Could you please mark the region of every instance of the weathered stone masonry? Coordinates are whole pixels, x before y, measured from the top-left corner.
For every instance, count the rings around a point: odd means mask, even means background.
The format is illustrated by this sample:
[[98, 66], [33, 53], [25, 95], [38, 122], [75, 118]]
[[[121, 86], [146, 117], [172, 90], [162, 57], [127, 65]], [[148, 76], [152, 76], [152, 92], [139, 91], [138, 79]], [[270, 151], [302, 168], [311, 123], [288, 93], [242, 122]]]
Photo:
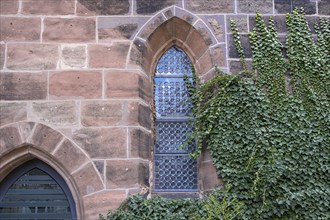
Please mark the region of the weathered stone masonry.
[[[321, 17], [330, 17], [330, 0], [96, 0], [0, 0], [0, 68], [1, 72], [0, 85], [0, 181], [17, 166], [33, 158], [38, 158], [52, 166], [66, 181], [75, 199], [79, 219], [97, 219], [99, 213], [106, 213], [108, 209], [115, 209], [129, 194], [152, 192], [153, 182], [153, 113], [153, 74], [157, 61], [166, 50], [174, 45], [184, 50], [193, 62], [200, 77], [204, 81], [212, 77], [216, 66], [227, 72], [237, 72], [240, 68], [237, 54], [234, 49], [229, 28], [229, 19], [236, 20], [243, 41], [246, 47], [246, 56], [251, 59], [251, 52], [248, 47], [247, 34], [254, 26], [253, 20], [256, 9], [266, 16], [274, 16], [282, 40], [286, 32], [285, 21], [285, 14], [291, 12], [294, 7], [304, 7], [311, 26]], [[199, 160], [199, 188], [201, 193], [221, 184], [208, 154], [205, 151]]]

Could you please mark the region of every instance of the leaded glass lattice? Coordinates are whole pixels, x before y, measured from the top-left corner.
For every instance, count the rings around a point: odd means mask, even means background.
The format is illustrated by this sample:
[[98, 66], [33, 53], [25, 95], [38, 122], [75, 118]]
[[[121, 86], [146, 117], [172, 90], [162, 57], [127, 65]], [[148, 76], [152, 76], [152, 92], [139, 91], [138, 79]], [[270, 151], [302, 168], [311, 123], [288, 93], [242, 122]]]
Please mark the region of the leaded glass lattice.
[[191, 116], [191, 103], [187, 91], [184, 80], [181, 78], [155, 78], [155, 102], [157, 103], [156, 107], [156, 111], [157, 117], [180, 117]]
[[180, 153], [186, 154], [192, 152], [195, 148], [195, 142], [192, 142], [187, 146], [181, 149], [180, 146], [184, 144], [187, 141], [189, 133], [193, 131], [190, 123], [186, 121], [156, 121], [156, 144], [155, 151], [157, 154]]
[[193, 121], [191, 109], [192, 106], [183, 77], [185, 75], [192, 78], [191, 62], [185, 53], [178, 48], [172, 47], [161, 57], [157, 65], [155, 77], [155, 94], [156, 116], [156, 132], [155, 155], [154, 159], [155, 167], [155, 191], [197, 191], [197, 162], [187, 155], [195, 149], [195, 142], [193, 141], [183, 148], [181, 147], [189, 139], [189, 135], [193, 130], [192, 125]]
[[158, 63], [156, 71], [156, 76], [159, 75], [169, 75], [167, 76], [176, 75], [185, 75], [183, 74], [190, 76], [192, 75], [191, 64], [190, 60], [184, 52], [178, 48], [172, 47], [161, 57]]

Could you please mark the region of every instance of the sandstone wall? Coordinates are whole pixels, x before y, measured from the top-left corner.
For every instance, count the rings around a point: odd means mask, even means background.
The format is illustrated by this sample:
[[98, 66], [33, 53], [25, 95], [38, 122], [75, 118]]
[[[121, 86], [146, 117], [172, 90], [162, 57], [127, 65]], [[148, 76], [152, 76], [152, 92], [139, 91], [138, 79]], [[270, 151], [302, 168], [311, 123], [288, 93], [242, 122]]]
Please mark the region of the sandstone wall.
[[[321, 17], [330, 17], [330, 0], [324, 0], [95, 0], [0, 0], [0, 100], [0, 156], [0, 180], [21, 163], [34, 157], [38, 158], [52, 165], [67, 181], [77, 203], [78, 214], [81, 219], [96, 219], [99, 213], [106, 213], [108, 209], [115, 209], [130, 194], [152, 190], [153, 109], [153, 72], [158, 59], [171, 45], [176, 45], [184, 50], [192, 60], [202, 80], [206, 80], [213, 76], [215, 66], [227, 72], [239, 72], [240, 66], [229, 29], [229, 19], [236, 20], [243, 41], [246, 48], [246, 56], [251, 59], [251, 53], [247, 40], [247, 33], [254, 27], [254, 16], [256, 9], [266, 16], [274, 16], [282, 40], [286, 32], [285, 14], [291, 12], [294, 7], [304, 7], [311, 26]], [[199, 183], [201, 192], [222, 184], [217, 177], [208, 153], [204, 152], [199, 161]]]

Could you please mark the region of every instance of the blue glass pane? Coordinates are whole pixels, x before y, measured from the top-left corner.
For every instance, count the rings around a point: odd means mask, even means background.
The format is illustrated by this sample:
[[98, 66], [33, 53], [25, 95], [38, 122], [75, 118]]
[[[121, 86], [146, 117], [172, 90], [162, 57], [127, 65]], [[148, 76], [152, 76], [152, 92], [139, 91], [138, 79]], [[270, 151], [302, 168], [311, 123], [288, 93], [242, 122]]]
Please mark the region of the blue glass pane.
[[[156, 121], [156, 136], [154, 164], [155, 178], [155, 191], [197, 191], [198, 187], [197, 172], [197, 162], [188, 156], [189, 153], [195, 150], [196, 146], [195, 140], [188, 144], [186, 142], [189, 135], [193, 130], [192, 121], [192, 105], [183, 76], [192, 77], [191, 62], [184, 52], [179, 49], [172, 47], [163, 55], [159, 61], [155, 78], [155, 91]], [[183, 144], [186, 148], [179, 149]]]
[[191, 115], [191, 103], [184, 80], [181, 78], [155, 78], [155, 93], [156, 115], [158, 117], [182, 117]]
[[191, 64], [191, 62], [184, 52], [178, 48], [172, 47], [161, 57], [158, 63], [156, 71], [156, 76], [159, 75], [192, 75]]
[[156, 143], [155, 152], [156, 154], [165, 153], [165, 154], [172, 153], [172, 154], [179, 153], [187, 153], [192, 152], [195, 148], [195, 141], [191, 141], [188, 146], [186, 146], [182, 149], [179, 148], [187, 141], [189, 133], [191, 133], [193, 130], [192, 122], [184, 121], [157, 121], [156, 124]]
[[155, 187], [156, 191], [196, 191], [198, 187], [197, 186], [198, 179], [197, 176], [197, 162], [191, 158], [187, 155], [155, 155]]

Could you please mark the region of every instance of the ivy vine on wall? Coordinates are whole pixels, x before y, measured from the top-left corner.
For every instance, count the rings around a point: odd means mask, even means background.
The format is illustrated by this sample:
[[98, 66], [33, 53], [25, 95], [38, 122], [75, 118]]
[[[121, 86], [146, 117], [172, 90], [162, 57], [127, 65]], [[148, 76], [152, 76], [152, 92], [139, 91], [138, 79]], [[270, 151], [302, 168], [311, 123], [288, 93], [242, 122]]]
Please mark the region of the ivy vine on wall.
[[[221, 177], [225, 183], [233, 186], [230, 192], [245, 204], [242, 219], [330, 219], [330, 105], [329, 101], [330, 75], [330, 33], [330, 21], [322, 18], [317, 28], [317, 41], [314, 42], [302, 9], [297, 9], [287, 17], [288, 32], [286, 47], [279, 42], [273, 21], [271, 17], [267, 25], [258, 12], [256, 18], [256, 27], [249, 35], [253, 56], [253, 69], [250, 73], [256, 77], [250, 78], [245, 78], [228, 75], [218, 76], [196, 89], [190, 86], [190, 92], [194, 95], [196, 135], [199, 141], [199, 149], [194, 156], [199, 156], [202, 146], [206, 145], [210, 151], [214, 163]], [[242, 65], [244, 74], [249, 71], [246, 67], [243, 50], [235, 23], [231, 22], [232, 30]], [[285, 48], [287, 56], [282, 53]]]
[[[118, 211], [108, 215], [108, 219], [204, 219], [284, 219], [308, 219], [323, 220], [330, 219], [330, 20], [322, 17], [315, 28], [318, 40], [314, 41], [302, 9], [295, 9], [287, 18], [288, 33], [285, 46], [280, 43], [272, 17], [267, 24], [258, 12], [256, 16], [256, 26], [249, 35], [253, 55], [252, 59], [253, 69], [249, 70], [246, 65], [243, 50], [235, 23], [231, 22], [234, 40], [243, 68], [243, 76], [254, 76], [251, 78], [222, 74], [200, 85], [194, 72], [194, 82], [186, 81], [193, 103], [195, 133], [193, 137], [197, 138], [198, 148], [191, 156], [198, 157], [203, 147], [207, 146], [219, 175], [229, 188], [224, 194], [217, 191], [204, 200], [169, 200], [158, 198], [147, 200], [140, 197], [131, 197], [127, 204]], [[139, 218], [142, 214], [147, 216]]]

